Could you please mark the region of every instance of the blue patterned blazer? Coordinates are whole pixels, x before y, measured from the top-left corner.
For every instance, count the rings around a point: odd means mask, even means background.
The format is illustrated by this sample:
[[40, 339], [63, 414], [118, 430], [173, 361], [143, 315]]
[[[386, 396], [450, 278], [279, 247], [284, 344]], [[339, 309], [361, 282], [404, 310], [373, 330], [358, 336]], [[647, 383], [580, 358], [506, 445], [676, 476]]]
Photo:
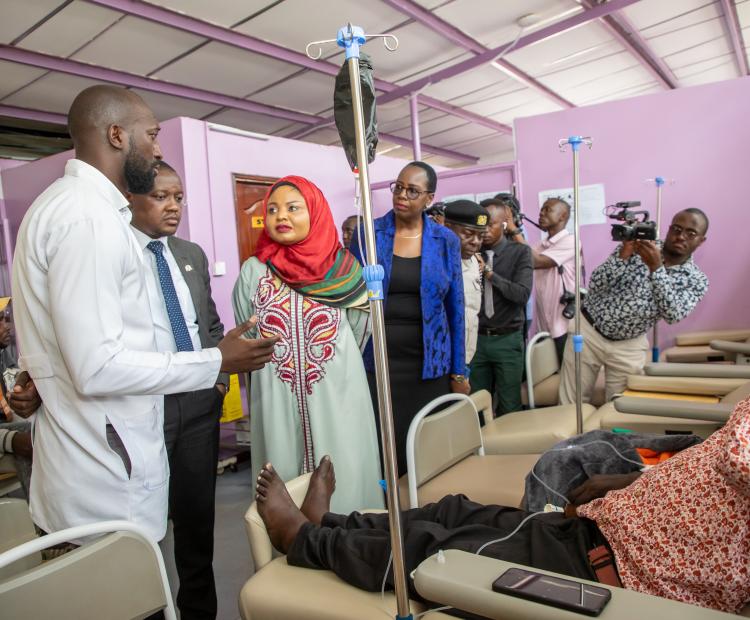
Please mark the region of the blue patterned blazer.
[[[464, 309], [465, 311], [459, 239], [452, 231], [435, 223], [423, 214], [423, 227], [420, 293], [423, 319], [423, 339], [424, 353], [422, 379], [433, 379], [449, 374], [465, 374]], [[386, 304], [393, 259], [393, 251], [395, 231], [395, 214], [391, 211], [384, 216], [374, 221], [378, 261], [383, 267], [385, 272], [384, 287]], [[364, 234], [360, 229], [353, 237], [350, 252], [364, 265], [364, 242], [359, 243]], [[364, 363], [368, 372], [374, 372], [373, 348], [371, 340], [364, 350]]]

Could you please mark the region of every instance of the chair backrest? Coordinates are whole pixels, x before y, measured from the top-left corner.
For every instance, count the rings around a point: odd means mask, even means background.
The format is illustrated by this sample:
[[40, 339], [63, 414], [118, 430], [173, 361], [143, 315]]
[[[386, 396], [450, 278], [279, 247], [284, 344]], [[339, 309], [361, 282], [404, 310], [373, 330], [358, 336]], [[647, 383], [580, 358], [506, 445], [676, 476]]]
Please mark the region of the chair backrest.
[[746, 398], [750, 395], [750, 380], [722, 397], [720, 402], [733, 405], [738, 403]]
[[[280, 555], [272, 546], [264, 523], [258, 512], [255, 500], [248, 509], [245, 515], [245, 522], [248, 539], [256, 572]], [[305, 474], [286, 483], [286, 487], [292, 499], [298, 507], [302, 504], [308, 488], [311, 474]]]
[[548, 332], [537, 332], [530, 340], [526, 348], [525, 364], [526, 368], [526, 380], [529, 408], [535, 408], [534, 387], [559, 371], [560, 366], [554, 341]]
[[485, 424], [489, 423], [494, 417], [492, 397], [488, 390], [481, 390], [471, 394], [470, 397], [474, 404], [482, 420]]
[[[448, 394], [435, 399], [420, 410], [411, 422], [407, 437], [407, 470], [410, 506], [417, 505], [417, 488], [471, 454], [484, 454], [483, 443], [477, 408], [474, 402], [470, 397], [460, 394]], [[431, 412], [450, 402], [455, 403], [436, 413]]]
[[[54, 559], [0, 581], [0, 604], [3, 616], [10, 618], [54, 618], [58, 620], [143, 619], [163, 609], [168, 620], [175, 618], [170, 592], [158, 547], [134, 531], [115, 531]], [[43, 537], [3, 554], [11, 555], [27, 547], [37, 549], [46, 545]]]
[[[24, 500], [11, 498], [1, 498], [0, 503], [0, 553], [4, 552], [36, 538], [37, 534], [31, 518], [28, 505]], [[0, 580], [34, 567], [42, 562], [41, 553], [37, 552], [26, 556], [0, 569]]]

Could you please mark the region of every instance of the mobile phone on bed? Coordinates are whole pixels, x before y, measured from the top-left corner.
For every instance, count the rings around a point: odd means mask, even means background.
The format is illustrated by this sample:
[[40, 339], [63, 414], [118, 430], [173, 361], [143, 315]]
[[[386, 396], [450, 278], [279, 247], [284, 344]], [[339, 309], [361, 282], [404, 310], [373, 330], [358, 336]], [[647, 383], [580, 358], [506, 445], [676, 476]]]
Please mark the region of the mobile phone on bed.
[[563, 578], [548, 575], [520, 568], [510, 568], [501, 575], [492, 585], [492, 591], [591, 616], [599, 616], [604, 608], [611, 598], [611, 592], [607, 589]]

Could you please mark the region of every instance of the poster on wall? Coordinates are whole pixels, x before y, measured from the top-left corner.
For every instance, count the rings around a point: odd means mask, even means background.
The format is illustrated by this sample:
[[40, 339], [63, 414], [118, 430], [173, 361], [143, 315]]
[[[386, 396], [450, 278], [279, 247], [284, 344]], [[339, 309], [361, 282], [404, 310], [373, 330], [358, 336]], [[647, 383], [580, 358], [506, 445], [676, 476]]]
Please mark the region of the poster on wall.
[[[607, 219], [604, 212], [606, 206], [605, 191], [604, 184], [587, 185], [580, 186], [579, 202], [581, 211], [579, 217], [580, 225], [599, 224], [606, 223]], [[539, 206], [540, 210], [544, 202], [551, 198], [560, 198], [568, 202], [573, 209], [573, 188], [565, 188], [561, 189], [556, 189], [544, 190], [539, 192]], [[572, 233], [573, 231], [573, 212], [566, 227]]]

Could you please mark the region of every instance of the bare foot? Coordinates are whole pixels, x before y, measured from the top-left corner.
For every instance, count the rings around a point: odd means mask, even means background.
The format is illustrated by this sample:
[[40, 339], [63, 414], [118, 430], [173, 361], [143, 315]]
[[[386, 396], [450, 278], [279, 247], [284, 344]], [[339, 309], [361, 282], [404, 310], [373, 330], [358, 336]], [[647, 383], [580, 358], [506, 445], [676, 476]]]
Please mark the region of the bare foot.
[[274, 547], [281, 552], [286, 554], [294, 540], [301, 526], [308, 521], [304, 514], [299, 510], [289, 495], [283, 482], [271, 464], [267, 463], [262, 469], [257, 479], [256, 492], [256, 498], [258, 511], [266, 527], [270, 539]]
[[332, 495], [335, 490], [335, 474], [333, 465], [329, 456], [325, 455], [315, 469], [310, 480], [308, 490], [301, 507], [302, 512], [313, 524], [320, 525], [323, 516], [330, 511], [330, 500]]

